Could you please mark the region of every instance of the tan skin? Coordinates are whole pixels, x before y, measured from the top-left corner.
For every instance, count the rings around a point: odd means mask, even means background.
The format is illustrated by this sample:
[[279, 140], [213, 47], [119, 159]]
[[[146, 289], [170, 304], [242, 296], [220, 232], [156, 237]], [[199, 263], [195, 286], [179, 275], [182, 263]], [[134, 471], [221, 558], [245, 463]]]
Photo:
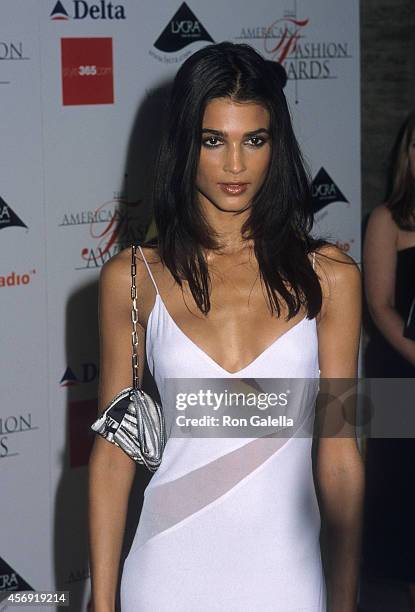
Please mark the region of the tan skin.
[[[236, 372], [250, 363], [269, 345], [306, 315], [304, 309], [288, 322], [283, 302], [281, 318], [271, 314], [265, 291], [259, 280], [258, 267], [251, 244], [241, 240], [240, 230], [253, 196], [263, 183], [270, 160], [269, 113], [263, 106], [252, 103], [236, 103], [228, 99], [217, 99], [209, 103], [204, 113], [202, 143], [197, 180], [199, 202], [209, 223], [217, 233], [221, 246], [220, 252], [206, 252], [212, 283], [210, 312], [206, 317], [198, 310], [186, 283], [182, 291], [152, 249], [144, 250], [168, 311], [182, 331], [228, 372]], [[321, 438], [318, 448], [317, 474], [323, 502], [322, 512], [337, 543], [337, 564], [330, 580], [330, 612], [356, 612], [356, 600], [360, 528], [363, 488], [363, 464], [354, 438]], [[90, 549], [92, 584], [95, 612], [113, 612], [118, 569], [128, 497], [136, 467], [132, 460], [118, 448], [97, 436], [90, 461]], [[316, 270], [320, 276], [323, 293], [323, 307], [317, 318], [321, 377], [347, 378], [356, 376], [361, 314], [360, 273], [353, 260], [333, 245], [316, 254]], [[120, 389], [131, 384], [130, 249], [125, 249], [104, 265], [100, 278], [101, 369], [99, 403], [100, 412]], [[141, 366], [144, 360], [145, 327], [155, 299], [155, 290], [138, 254], [137, 273]], [[250, 185], [245, 193], [234, 197], [224, 193], [220, 187], [221, 182], [246, 182]], [[350, 265], [330, 260], [322, 255], [327, 255]]]
[[[374, 209], [370, 216], [367, 227], [363, 255], [363, 259], [365, 271], [365, 291], [370, 312], [374, 322], [387, 340], [402, 356], [415, 366], [415, 341], [403, 336], [404, 321], [394, 306], [395, 276], [397, 256], [398, 251], [415, 245], [415, 231], [408, 231], [400, 229], [393, 219], [391, 213], [384, 203]], [[415, 181], [415, 132], [412, 136], [408, 152], [408, 161], [412, 175]], [[415, 583], [408, 583], [408, 590], [411, 602], [411, 611], [415, 612]]]

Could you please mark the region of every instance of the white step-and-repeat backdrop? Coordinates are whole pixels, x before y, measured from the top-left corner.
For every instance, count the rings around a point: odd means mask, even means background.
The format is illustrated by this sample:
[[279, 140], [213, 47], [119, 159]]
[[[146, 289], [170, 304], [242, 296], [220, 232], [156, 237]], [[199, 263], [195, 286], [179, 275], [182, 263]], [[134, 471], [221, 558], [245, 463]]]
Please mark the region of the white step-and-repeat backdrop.
[[0, 467], [1, 473], [0, 608], [5, 606], [5, 590], [70, 590], [72, 611], [86, 610], [90, 599], [86, 525], [87, 463], [93, 439], [89, 426], [96, 416], [98, 368], [97, 291], [99, 272], [103, 263], [133, 240], [140, 241], [153, 232], [148, 199], [153, 156], [158, 142], [162, 107], [168, 86], [178, 67], [191, 54], [206, 44], [228, 40], [251, 44], [267, 58], [283, 63], [289, 76], [286, 91], [296, 132], [312, 172], [316, 233], [323, 233], [360, 261], [360, 174], [359, 13], [357, 0], [259, 0], [249, 3], [237, 1], [123, 0], [2, 0], [0, 7], [0, 388]]

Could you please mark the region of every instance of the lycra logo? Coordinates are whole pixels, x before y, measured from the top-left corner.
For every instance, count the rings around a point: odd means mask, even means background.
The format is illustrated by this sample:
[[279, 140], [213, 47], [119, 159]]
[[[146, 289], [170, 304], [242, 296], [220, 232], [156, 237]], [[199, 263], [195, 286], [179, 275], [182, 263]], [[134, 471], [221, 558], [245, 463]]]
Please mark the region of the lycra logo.
[[348, 201], [329, 175], [323, 167], [322, 167], [317, 174], [312, 183], [313, 212], [316, 213], [328, 205], [334, 202], [344, 202], [348, 203]]
[[[2, 558], [0, 556], [0, 593], [10, 591], [33, 591], [33, 587], [11, 566]], [[4, 593], [4, 595], [0, 597], [0, 601], [4, 599], [8, 593]]]
[[0, 197], [0, 229], [7, 227], [23, 227], [27, 228], [27, 226], [18, 216], [5, 201], [5, 200]]
[[196, 41], [203, 41], [214, 42], [204, 27], [187, 5], [185, 1], [172, 18], [154, 44], [155, 48], [164, 52], [175, 52], [180, 50], [192, 43]]

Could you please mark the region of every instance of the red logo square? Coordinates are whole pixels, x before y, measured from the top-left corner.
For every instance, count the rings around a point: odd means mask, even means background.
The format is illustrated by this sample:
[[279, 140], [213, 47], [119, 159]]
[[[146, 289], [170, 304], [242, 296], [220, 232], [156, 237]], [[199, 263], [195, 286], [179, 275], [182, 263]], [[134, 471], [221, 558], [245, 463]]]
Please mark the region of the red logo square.
[[112, 38], [61, 38], [61, 45], [63, 99], [63, 105], [81, 105], [114, 104], [113, 65]]

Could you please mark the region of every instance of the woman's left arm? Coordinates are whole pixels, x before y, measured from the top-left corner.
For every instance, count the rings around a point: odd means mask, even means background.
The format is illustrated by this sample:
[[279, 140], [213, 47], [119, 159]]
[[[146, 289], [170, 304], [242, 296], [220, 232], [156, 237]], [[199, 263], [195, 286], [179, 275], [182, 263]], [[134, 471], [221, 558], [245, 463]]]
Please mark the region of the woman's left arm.
[[[353, 388], [356, 381], [361, 323], [361, 277], [359, 269], [351, 258], [335, 247], [329, 247], [320, 252], [341, 261], [335, 262], [317, 254], [318, 266], [316, 270], [320, 278], [323, 291], [323, 304], [318, 323], [319, 361], [322, 385], [327, 384], [332, 391], [330, 403], [326, 401], [322, 414], [326, 411], [326, 432], [318, 440], [316, 463], [316, 475], [322, 518], [322, 552], [328, 556], [325, 560], [328, 597], [328, 612], [356, 612], [359, 578], [364, 487], [364, 466], [353, 428], [345, 422], [341, 402], [343, 389]], [[336, 435], [340, 427], [341, 433]]]

